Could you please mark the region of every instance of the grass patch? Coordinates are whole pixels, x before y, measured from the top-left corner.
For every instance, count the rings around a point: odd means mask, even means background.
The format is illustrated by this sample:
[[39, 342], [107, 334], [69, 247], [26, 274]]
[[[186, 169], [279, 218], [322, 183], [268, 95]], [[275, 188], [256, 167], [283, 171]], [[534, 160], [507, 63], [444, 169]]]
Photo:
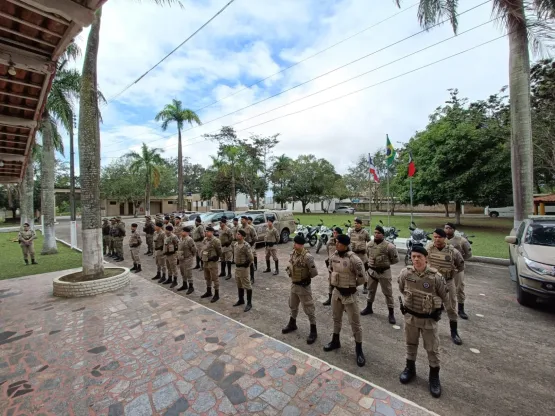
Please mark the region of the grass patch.
[[81, 267], [82, 263], [82, 257], [80, 253], [60, 243], [57, 244], [58, 248], [58, 254], [52, 255], [39, 255], [43, 245], [43, 237], [41, 233], [37, 232], [37, 238], [34, 243], [35, 251], [35, 258], [38, 264], [26, 266], [23, 260], [22, 250], [17, 242], [12, 242], [13, 238], [17, 238], [18, 233], [0, 233], [0, 274], [0, 280], [24, 276], [51, 272]]
[[[479, 256], [503, 258], [508, 258], [508, 247], [503, 238], [509, 234], [513, 224], [513, 218], [466, 217], [462, 217], [462, 224], [457, 228], [461, 231], [463, 231], [468, 235], [473, 235], [476, 237], [471, 238], [473, 254]], [[295, 214], [294, 217], [300, 219], [302, 224], [310, 224], [315, 225], [319, 223], [320, 217], [326, 226], [336, 225], [344, 228], [344, 225], [349, 218], [352, 223], [356, 215], [363, 217], [368, 215], [363, 213], [356, 213], [355, 215], [335, 214]], [[418, 227], [428, 231], [432, 231], [438, 227], [442, 227], [448, 221], [454, 222], [454, 218], [447, 218], [443, 216], [415, 216], [414, 220]], [[406, 215], [390, 216], [390, 225], [395, 226], [399, 231], [399, 238], [407, 238], [411, 235], [409, 230], [410, 216]], [[386, 226], [387, 224], [387, 216], [372, 214], [372, 228], [379, 223], [380, 218]]]

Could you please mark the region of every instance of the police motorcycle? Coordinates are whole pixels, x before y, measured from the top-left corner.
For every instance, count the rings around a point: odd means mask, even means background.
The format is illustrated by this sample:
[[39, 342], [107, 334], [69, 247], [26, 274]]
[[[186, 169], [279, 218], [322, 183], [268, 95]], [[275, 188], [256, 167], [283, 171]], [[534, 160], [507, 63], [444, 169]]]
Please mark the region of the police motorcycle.
[[344, 224], [344, 226], [346, 230], [346, 235], [350, 235], [352, 230], [353, 230], [352, 224], [350, 220], [347, 220], [347, 223]]
[[414, 222], [411, 222], [411, 226], [409, 227], [410, 233], [410, 238], [406, 242], [407, 251], [405, 257], [405, 266], [412, 264], [411, 257], [412, 248], [415, 246], [425, 247], [426, 245], [431, 239], [429, 236], [431, 234], [422, 229], [418, 228]]
[[475, 235], [467, 235], [466, 233], [456, 230], [455, 232], [455, 236], [463, 237], [464, 238], [472, 245], [474, 243], [469, 239], [475, 237]]
[[397, 229], [393, 226], [385, 226], [381, 219], [379, 222], [384, 230], [384, 232], [385, 240], [393, 244], [395, 239], [398, 238], [399, 234]]
[[320, 232], [322, 225], [323, 227], [323, 222], [320, 218], [320, 223], [314, 227], [311, 225], [308, 226], [308, 233], [305, 237], [305, 238], [311, 247], [313, 247], [317, 244], [318, 240], [318, 233]]
[[[322, 247], [327, 245], [328, 241], [332, 238], [333, 234], [333, 230], [336, 226], [337, 225], [333, 225], [330, 229], [324, 225], [322, 225], [320, 229], [319, 234], [318, 242], [316, 248], [316, 253], [319, 253], [319, 251]], [[323, 222], [321, 219], [319, 220]]]
[[296, 222], [295, 220], [295, 223], [297, 227], [295, 233], [296, 235], [300, 235], [304, 237], [306, 241], [309, 230], [307, 226], [301, 224], [299, 219], [298, 217]]

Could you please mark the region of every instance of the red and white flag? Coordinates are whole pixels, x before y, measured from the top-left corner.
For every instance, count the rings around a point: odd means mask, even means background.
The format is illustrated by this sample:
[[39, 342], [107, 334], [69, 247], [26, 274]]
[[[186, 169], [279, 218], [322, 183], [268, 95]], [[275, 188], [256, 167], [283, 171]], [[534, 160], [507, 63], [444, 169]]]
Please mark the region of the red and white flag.
[[370, 155], [368, 155], [369, 171], [373, 176], [374, 182], [379, 183], [380, 181], [374, 164], [372, 159]]

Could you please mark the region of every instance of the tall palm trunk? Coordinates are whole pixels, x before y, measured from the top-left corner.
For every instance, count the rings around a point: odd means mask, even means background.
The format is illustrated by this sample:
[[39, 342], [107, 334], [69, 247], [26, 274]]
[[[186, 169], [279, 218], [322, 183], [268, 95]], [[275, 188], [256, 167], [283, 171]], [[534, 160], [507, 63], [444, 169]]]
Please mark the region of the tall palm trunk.
[[178, 211], [183, 211], [183, 173], [182, 152], [182, 145], [181, 128], [178, 124]]
[[31, 157], [27, 164], [24, 177], [20, 187], [20, 216], [21, 226], [26, 223], [30, 223], [30, 228], [34, 230], [34, 169], [32, 159]]
[[52, 133], [50, 117], [48, 111], [44, 110], [42, 121], [43, 126], [42, 133], [43, 143], [41, 157], [41, 207], [43, 218], [42, 229], [44, 238], [43, 247], [41, 253], [42, 255], [58, 253], [55, 232], [55, 195], [54, 191], [55, 173], [55, 151]]
[[92, 24], [87, 43], [82, 73], [82, 81], [80, 97], [79, 120], [79, 146], [82, 216], [82, 228], [83, 250], [82, 258], [83, 270], [83, 275], [92, 279], [101, 276], [104, 270], [102, 248], [100, 197], [100, 144], [97, 84], [97, 60], [100, 37], [101, 9], [99, 9]]
[[[530, 63], [526, 22], [523, 20], [510, 22], [509, 44], [510, 50], [509, 73], [511, 124], [511, 155], [513, 195], [515, 212], [514, 219], [514, 227], [518, 228], [522, 220], [533, 214], [533, 157], [530, 98], [530, 82], [529, 73]], [[524, 16], [524, 9], [521, 1], [520, 7]]]
[[150, 215], [150, 208], [151, 180], [151, 173], [150, 169], [147, 169], [146, 177], [145, 196], [145, 215]]
[[231, 165], [231, 194], [232, 192], [231, 199], [231, 205], [232, 203], [231, 211], [235, 211], [236, 207], [236, 185], [235, 170], [235, 166], [233, 162]]

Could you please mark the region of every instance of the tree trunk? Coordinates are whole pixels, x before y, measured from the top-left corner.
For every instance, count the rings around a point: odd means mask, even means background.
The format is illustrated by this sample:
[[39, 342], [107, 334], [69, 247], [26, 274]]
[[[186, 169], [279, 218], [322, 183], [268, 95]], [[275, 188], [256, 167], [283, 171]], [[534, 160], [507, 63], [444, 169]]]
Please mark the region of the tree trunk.
[[43, 114], [42, 122], [43, 126], [42, 133], [43, 143], [41, 157], [41, 205], [43, 217], [42, 229], [44, 240], [41, 255], [56, 254], [58, 253], [55, 235], [55, 194], [54, 190], [55, 174], [55, 152], [52, 133], [50, 117], [46, 109]]
[[145, 216], [149, 216], [150, 214], [150, 182], [150, 172], [147, 173], [147, 174], [145, 190]]
[[455, 221], [456, 225], [461, 225], [461, 218], [462, 206], [461, 201], [455, 201]]
[[236, 207], [236, 185], [235, 170], [235, 166], [233, 162], [231, 165], [231, 194], [232, 192], [231, 198], [231, 202], [232, 206], [231, 211], [235, 211]]
[[[30, 158], [27, 164], [24, 177], [21, 183], [20, 200], [20, 221], [22, 227], [24, 223], [29, 223], [31, 229], [34, 229], [34, 170], [32, 158]], [[15, 209], [14, 211], [14, 221], [15, 219]]]
[[178, 211], [183, 211], [183, 178], [182, 145], [181, 128], [178, 124], [178, 204], [177, 202], [178, 207]]
[[444, 204], [445, 212], [445, 217], [448, 218], [449, 218], [450, 214], [449, 213], [449, 203], [444, 203], [443, 206]]
[[98, 98], [97, 89], [97, 60], [100, 37], [101, 14], [102, 8], [96, 12], [89, 34], [83, 65], [79, 109], [79, 151], [82, 213], [82, 230], [83, 250], [82, 255], [83, 275], [91, 279], [101, 277], [104, 272], [102, 248], [101, 212], [100, 201], [100, 144]]
[[[518, 228], [522, 220], [533, 214], [533, 150], [531, 124], [530, 95], [530, 81], [529, 74], [530, 68], [529, 49], [526, 22], [523, 18], [522, 21], [510, 21], [509, 34], [510, 57], [509, 61], [511, 126], [511, 163], [514, 211], [514, 227]], [[523, 1], [519, 1], [519, 7], [524, 17]]]
[[302, 206], [302, 210], [303, 214], [306, 213], [306, 205], [308, 204], [303, 201], [301, 201]]

